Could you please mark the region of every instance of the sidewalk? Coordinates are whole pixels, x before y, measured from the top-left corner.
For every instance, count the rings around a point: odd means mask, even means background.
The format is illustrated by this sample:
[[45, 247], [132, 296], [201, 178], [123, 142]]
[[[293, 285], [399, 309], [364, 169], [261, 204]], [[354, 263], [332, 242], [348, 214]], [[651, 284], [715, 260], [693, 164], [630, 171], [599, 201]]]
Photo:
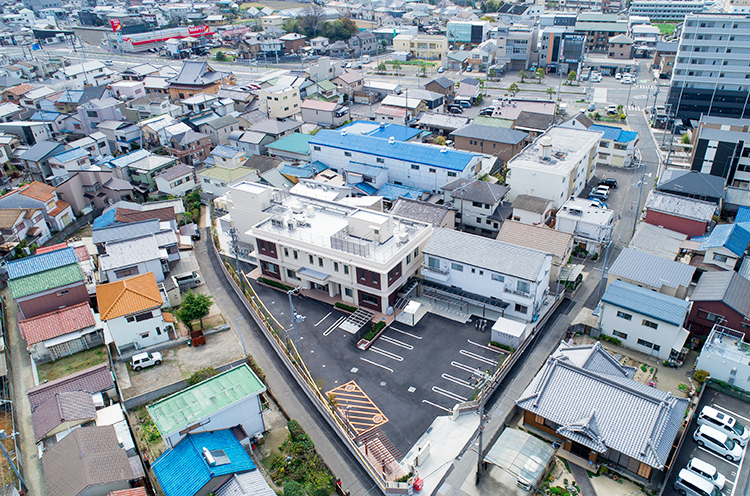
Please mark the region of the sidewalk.
[[25, 341], [21, 338], [17, 321], [17, 306], [10, 298], [7, 287], [2, 293], [6, 303], [6, 337], [11, 356], [11, 376], [13, 392], [13, 411], [17, 430], [19, 434], [17, 441], [20, 453], [20, 471], [28, 488], [27, 495], [42, 496], [46, 495], [46, 489], [41, 465], [34, 437], [30, 406], [26, 393], [29, 388], [35, 386], [33, 371]]

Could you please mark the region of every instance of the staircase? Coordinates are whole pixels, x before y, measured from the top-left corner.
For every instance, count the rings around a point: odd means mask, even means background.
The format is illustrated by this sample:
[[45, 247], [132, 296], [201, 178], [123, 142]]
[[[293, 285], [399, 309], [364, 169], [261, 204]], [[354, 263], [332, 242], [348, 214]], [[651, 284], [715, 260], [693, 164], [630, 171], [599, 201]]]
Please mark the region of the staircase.
[[365, 450], [365, 454], [373, 457], [381, 465], [384, 470], [390, 474], [398, 465], [398, 460], [402, 457], [399, 451], [378, 427], [374, 428], [361, 435], [360, 440], [363, 444]]

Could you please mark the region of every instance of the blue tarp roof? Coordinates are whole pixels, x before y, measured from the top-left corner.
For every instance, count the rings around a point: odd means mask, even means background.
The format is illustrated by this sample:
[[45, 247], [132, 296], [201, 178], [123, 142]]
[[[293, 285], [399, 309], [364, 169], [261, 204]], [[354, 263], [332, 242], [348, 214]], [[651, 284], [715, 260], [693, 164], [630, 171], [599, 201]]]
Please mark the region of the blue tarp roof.
[[621, 281], [614, 281], [608, 287], [603, 296], [601, 301], [665, 322], [678, 326], [682, 326], [684, 322], [690, 302]]
[[[163, 454], [152, 464], [152, 468], [157, 478], [165, 496], [191, 496], [195, 494], [214, 477], [248, 471], [256, 468], [250, 457], [232, 432], [226, 428], [218, 431], [189, 434], [174, 447]], [[209, 466], [201, 451], [205, 446], [209, 451], [216, 450], [223, 450], [230, 463], [219, 465]]]
[[19, 260], [8, 262], [7, 267], [8, 275], [10, 280], [34, 274], [78, 262], [74, 249], [70, 247], [28, 257]]
[[603, 132], [604, 134], [603, 139], [607, 139], [622, 143], [626, 143], [634, 140], [638, 137], [638, 132], [626, 131], [618, 127], [596, 124], [589, 126], [589, 130]]
[[343, 135], [341, 131], [322, 130], [310, 140], [310, 145], [319, 145], [376, 156], [455, 171], [464, 171], [479, 155], [461, 151], [416, 143], [395, 141], [391, 143], [386, 139], [348, 133]]
[[116, 211], [117, 210], [113, 208], [105, 212], [94, 220], [93, 225], [94, 230], [103, 228], [112, 224], [115, 222]]
[[713, 230], [710, 234], [692, 239], [692, 240], [701, 242], [700, 252], [710, 248], [717, 248], [722, 247], [730, 251], [738, 256], [742, 256], [750, 243], [750, 223], [736, 223], [732, 224], [723, 224], [715, 226]]
[[387, 200], [393, 201], [401, 197], [417, 200], [421, 198], [424, 192], [421, 190], [391, 183], [387, 183], [379, 190], [377, 194]]

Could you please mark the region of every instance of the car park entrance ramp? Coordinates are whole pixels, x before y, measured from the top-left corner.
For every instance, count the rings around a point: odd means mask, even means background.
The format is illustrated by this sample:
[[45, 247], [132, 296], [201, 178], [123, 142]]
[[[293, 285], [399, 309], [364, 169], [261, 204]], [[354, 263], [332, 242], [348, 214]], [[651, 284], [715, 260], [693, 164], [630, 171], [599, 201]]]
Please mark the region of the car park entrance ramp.
[[374, 318], [374, 314], [359, 307], [354, 313], [350, 315], [339, 327], [347, 332], [351, 334], [355, 334]]

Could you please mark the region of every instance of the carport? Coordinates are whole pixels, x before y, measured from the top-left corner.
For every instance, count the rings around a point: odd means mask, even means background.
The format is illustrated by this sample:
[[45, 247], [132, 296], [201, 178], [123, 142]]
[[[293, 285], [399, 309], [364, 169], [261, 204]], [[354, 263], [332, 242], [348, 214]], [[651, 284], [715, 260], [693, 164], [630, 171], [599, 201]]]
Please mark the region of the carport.
[[484, 458], [484, 462], [493, 464], [517, 479], [517, 484], [521, 487], [528, 490], [538, 486], [549, 468], [556, 451], [547, 443], [525, 432], [510, 428], [506, 428]]

